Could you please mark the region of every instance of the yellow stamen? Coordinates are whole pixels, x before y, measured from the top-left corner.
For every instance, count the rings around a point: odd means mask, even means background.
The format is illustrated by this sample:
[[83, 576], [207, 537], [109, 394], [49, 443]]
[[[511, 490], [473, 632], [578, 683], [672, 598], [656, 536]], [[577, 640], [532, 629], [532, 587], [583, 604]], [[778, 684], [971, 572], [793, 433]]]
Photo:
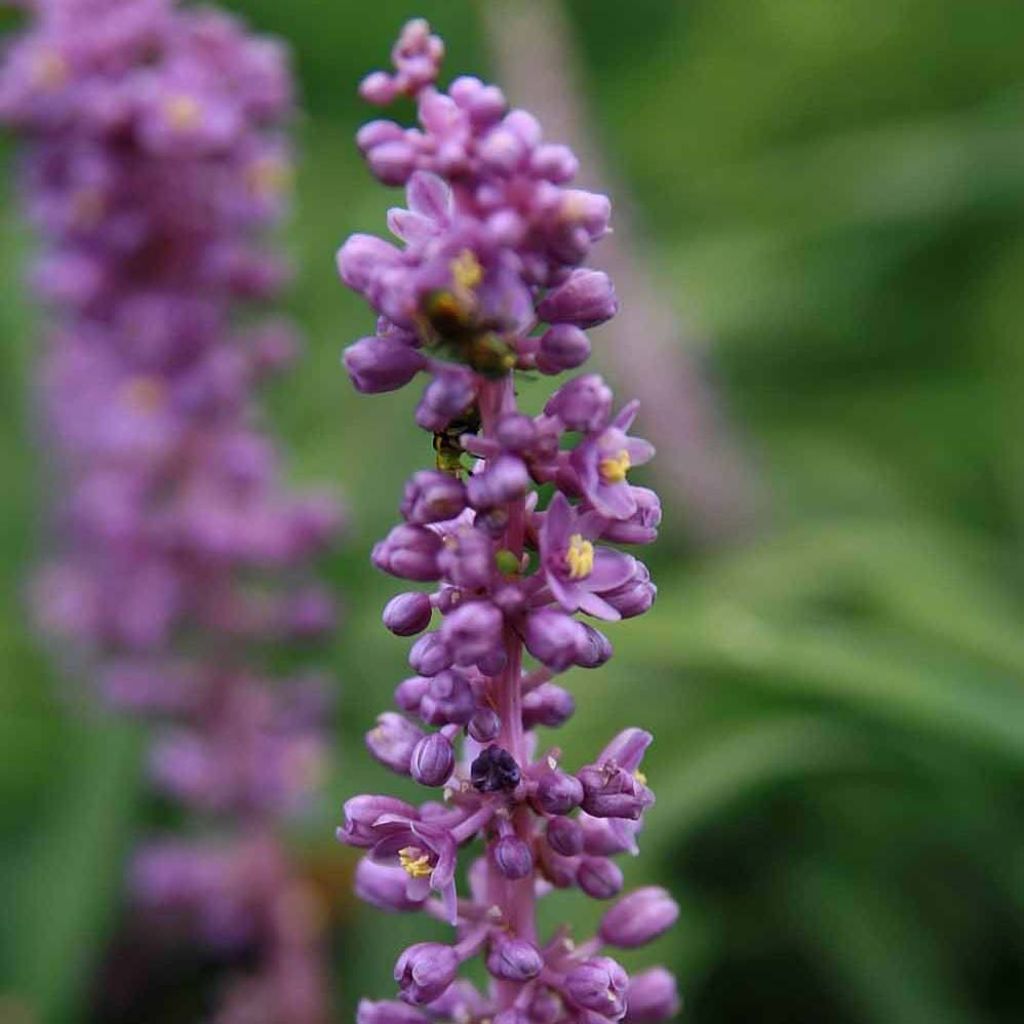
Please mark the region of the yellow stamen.
[[141, 412], [155, 412], [162, 406], [165, 395], [164, 387], [158, 378], [150, 376], [140, 375], [126, 381], [121, 390], [124, 401], [130, 406]]
[[31, 80], [34, 85], [45, 90], [54, 90], [64, 85], [68, 79], [69, 75], [68, 65], [61, 55], [51, 50], [44, 50], [37, 55], [32, 62], [30, 73]]
[[428, 877], [432, 871], [429, 861], [429, 856], [416, 847], [406, 847], [399, 851], [400, 866], [413, 878], [419, 878]]
[[631, 461], [627, 450], [622, 450], [616, 455], [602, 459], [599, 464], [599, 472], [603, 481], [610, 484], [619, 483], [625, 480], [628, 471], [631, 467]]
[[594, 548], [592, 543], [586, 540], [579, 534], [573, 534], [570, 539], [570, 544], [565, 559], [569, 572], [570, 578], [576, 580], [586, 578], [593, 571], [594, 557]]
[[479, 285], [483, 278], [483, 270], [479, 262], [473, 253], [467, 249], [462, 252], [451, 264], [451, 270], [456, 287], [465, 290], [472, 289]]
[[179, 94], [168, 98], [164, 105], [164, 112], [171, 127], [178, 131], [184, 131], [192, 129], [198, 125], [201, 115], [201, 106], [195, 98], [184, 94]]
[[638, 769], [633, 772], [634, 779], [640, 784], [643, 785], [647, 785], [647, 776], [640, 770]]

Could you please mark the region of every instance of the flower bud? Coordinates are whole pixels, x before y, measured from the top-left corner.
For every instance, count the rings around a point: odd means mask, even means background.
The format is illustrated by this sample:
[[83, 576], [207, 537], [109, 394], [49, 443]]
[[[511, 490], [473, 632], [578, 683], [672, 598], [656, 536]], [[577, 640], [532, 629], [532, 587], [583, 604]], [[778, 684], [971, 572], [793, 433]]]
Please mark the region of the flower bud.
[[387, 604], [382, 614], [383, 623], [390, 631], [399, 636], [409, 636], [419, 633], [429, 625], [432, 613], [432, 605], [428, 595], [421, 592], [408, 592], [394, 596]]
[[649, 571], [643, 563], [637, 560], [633, 576], [625, 583], [611, 591], [603, 592], [600, 596], [617, 610], [624, 620], [647, 612], [653, 604], [657, 593], [657, 588], [651, 580]]
[[543, 773], [537, 781], [535, 800], [539, 808], [547, 814], [556, 815], [565, 815], [579, 805], [583, 798], [583, 786], [576, 777], [560, 771], [554, 770]]
[[578, 161], [570, 148], [561, 144], [541, 144], [533, 153], [530, 160], [531, 171], [536, 175], [556, 184], [563, 184], [575, 177], [579, 166]]
[[626, 972], [617, 962], [608, 957], [595, 957], [579, 965], [566, 976], [565, 989], [570, 998], [581, 1007], [591, 1010], [605, 1017], [615, 1020], [621, 1019], [626, 1009], [626, 998], [629, 982]]
[[400, 510], [407, 522], [423, 525], [453, 519], [465, 508], [465, 493], [463, 484], [450, 474], [433, 470], [422, 470], [413, 474], [406, 484]]
[[537, 428], [533, 420], [523, 413], [511, 412], [504, 415], [499, 419], [495, 427], [494, 434], [495, 439], [502, 448], [511, 451], [519, 451], [530, 446], [537, 437]]
[[416, 421], [423, 429], [438, 432], [442, 431], [461, 413], [472, 403], [475, 397], [475, 389], [472, 374], [459, 368], [440, 370], [425, 389], [415, 415]]
[[379, 909], [388, 912], [396, 911], [404, 912], [422, 909], [422, 901], [410, 900], [407, 893], [409, 877], [400, 866], [378, 863], [367, 856], [360, 861], [356, 868], [354, 886], [356, 895], [361, 899]]
[[456, 665], [474, 665], [501, 644], [503, 617], [500, 611], [488, 601], [470, 601], [462, 604], [444, 618], [441, 628], [441, 636], [454, 658]]
[[583, 858], [578, 866], [576, 880], [581, 890], [593, 898], [603, 900], [612, 898], [622, 890], [624, 880], [621, 870], [614, 862], [608, 859], [588, 856]]
[[569, 380], [549, 399], [544, 408], [545, 413], [562, 421], [567, 429], [585, 432], [595, 432], [608, 423], [614, 395], [599, 375], [591, 374]]
[[673, 1019], [681, 1012], [681, 1002], [677, 990], [675, 977], [667, 970], [659, 966], [647, 970], [633, 976], [630, 980], [628, 988], [628, 1009], [625, 1019], [628, 1024], [656, 1024]]
[[545, 683], [524, 696], [522, 702], [524, 728], [529, 729], [539, 725], [551, 728], [561, 727], [575, 712], [575, 700], [568, 691], [552, 683]]
[[373, 564], [379, 569], [397, 577], [421, 582], [435, 581], [439, 578], [438, 557], [442, 547], [441, 538], [432, 530], [416, 525], [399, 525], [391, 530], [385, 539], [374, 546], [371, 557]]
[[428, 692], [430, 679], [422, 676], [415, 676], [404, 680], [395, 687], [394, 698], [396, 704], [401, 710], [411, 713], [417, 713], [422, 697]]
[[493, 543], [477, 529], [459, 529], [446, 537], [438, 561], [440, 569], [448, 581], [455, 586], [470, 591], [485, 588], [492, 577], [494, 566]]
[[484, 707], [477, 710], [471, 719], [468, 728], [469, 734], [477, 743], [486, 744], [494, 740], [499, 734], [501, 725], [499, 716], [493, 709]]
[[347, 347], [343, 357], [344, 366], [357, 391], [368, 394], [383, 393], [397, 390], [409, 382], [417, 373], [426, 368], [427, 362], [421, 352], [401, 342], [381, 337], [366, 337]]
[[376, 274], [384, 267], [395, 265], [401, 261], [401, 252], [397, 247], [378, 237], [364, 234], [354, 234], [346, 241], [337, 253], [337, 267], [342, 281], [349, 287], [359, 292], [365, 292], [369, 289]]
[[475, 702], [472, 691], [467, 680], [462, 674], [455, 671], [445, 670], [433, 677], [428, 691], [420, 703], [420, 714], [423, 720], [429, 724], [441, 726], [450, 724], [466, 725], [475, 711]]
[[606, 636], [588, 623], [581, 623], [585, 635], [576, 660], [576, 665], [585, 668], [596, 668], [606, 663], [610, 658], [613, 652], [612, 645]]
[[577, 269], [572, 272], [567, 281], [547, 294], [537, 307], [539, 319], [553, 324], [567, 322], [584, 328], [595, 326], [611, 318], [618, 311], [618, 304], [610, 278], [603, 272], [585, 269]]
[[628, 519], [608, 521], [603, 531], [602, 538], [615, 543], [632, 544], [647, 544], [656, 540], [662, 516], [662, 512], [659, 497], [654, 491], [644, 487], [631, 486], [630, 490], [636, 505], [636, 511]]
[[499, 839], [492, 847], [492, 853], [495, 865], [504, 877], [513, 880], [517, 880], [527, 877], [533, 871], [533, 858], [529, 845], [515, 835], [507, 835]]
[[356, 145], [364, 155], [371, 149], [385, 142], [399, 140], [404, 137], [404, 129], [395, 122], [382, 119], [369, 121], [356, 132]]
[[455, 979], [459, 964], [458, 956], [451, 947], [432, 942], [423, 942], [412, 945], [401, 954], [396, 963], [394, 971], [394, 978], [400, 987], [402, 1000], [417, 1005], [427, 1004], [440, 997]]
[[397, 186], [405, 184], [415, 165], [416, 154], [414, 149], [407, 141], [403, 140], [385, 141], [373, 147], [366, 155], [367, 162], [371, 172], [381, 183], [390, 186]]
[[385, 712], [378, 716], [376, 727], [366, 734], [366, 746], [373, 757], [380, 763], [400, 774], [408, 774], [412, 752], [423, 736], [423, 731], [401, 715], [393, 712]]
[[500, 979], [517, 982], [525, 982], [537, 976], [543, 968], [543, 959], [536, 947], [523, 939], [499, 937], [493, 941], [487, 960], [487, 968], [490, 973]]
[[555, 324], [540, 338], [539, 349], [536, 358], [537, 368], [543, 373], [553, 375], [580, 366], [589, 358], [591, 351], [590, 339], [580, 328], [570, 324]]
[[622, 948], [635, 948], [646, 944], [661, 935], [673, 925], [679, 916], [679, 907], [666, 890], [656, 885], [639, 889], [623, 898], [602, 917], [598, 934], [605, 943]]
[[514, 790], [520, 781], [521, 773], [515, 758], [506, 749], [493, 745], [484, 749], [471, 764], [471, 780], [474, 787], [481, 792], [496, 792]]
[[411, 647], [408, 656], [408, 660], [411, 667], [422, 676], [435, 676], [452, 665], [452, 655], [438, 632], [431, 632], [419, 637]]
[[442, 733], [438, 732], [423, 737], [416, 745], [412, 752], [409, 767], [411, 776], [422, 785], [434, 787], [441, 786], [449, 779], [454, 768], [455, 756], [451, 742]]
[[469, 503], [476, 509], [488, 509], [498, 505], [505, 504], [523, 496], [528, 488], [530, 478], [525, 465], [518, 457], [503, 454], [489, 464], [484, 472], [471, 475], [466, 484], [466, 492]]
[[428, 1019], [421, 1013], [412, 1007], [400, 1002], [392, 1000], [374, 1002], [363, 998], [358, 1004], [356, 1024], [427, 1024]]
[[548, 822], [546, 832], [547, 842], [554, 851], [563, 857], [575, 857], [583, 851], [584, 840], [582, 828], [574, 819], [562, 816], [551, 818]]
[[563, 671], [572, 665], [585, 638], [581, 624], [567, 614], [553, 608], [542, 608], [527, 614], [522, 625], [522, 637], [529, 652], [546, 666], [557, 672]]
[[654, 802], [653, 794], [630, 772], [609, 763], [584, 767], [577, 775], [584, 788], [584, 798], [581, 805], [584, 811], [596, 817], [626, 818], [637, 821], [644, 810]]

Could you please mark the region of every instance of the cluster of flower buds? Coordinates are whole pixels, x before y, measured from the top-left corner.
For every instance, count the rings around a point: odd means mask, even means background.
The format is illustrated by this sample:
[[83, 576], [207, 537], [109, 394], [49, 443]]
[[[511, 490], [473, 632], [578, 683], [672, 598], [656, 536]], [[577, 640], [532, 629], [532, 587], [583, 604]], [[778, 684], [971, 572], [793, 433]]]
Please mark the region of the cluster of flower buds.
[[[574, 943], [566, 927], [542, 939], [535, 920], [536, 899], [554, 888], [577, 887], [593, 898], [612, 901], [624, 887], [616, 855], [635, 852], [644, 813], [655, 801], [639, 766], [652, 737], [640, 728], [624, 729], [588, 766], [568, 770], [558, 749], [539, 750], [534, 728], [562, 726], [574, 712], [574, 698], [552, 678], [571, 667], [596, 668], [613, 653], [606, 636], [576, 613], [611, 622], [649, 609], [656, 591], [644, 564], [610, 544], [644, 544], [654, 540], [661, 515], [657, 495], [628, 481], [629, 470], [652, 457], [652, 446], [629, 433], [637, 411], [634, 403], [615, 413], [612, 393], [599, 376], [587, 374], [563, 383], [536, 417], [517, 408], [516, 385], [526, 371], [554, 374], [580, 366], [591, 351], [585, 330], [613, 316], [617, 302], [607, 276], [578, 266], [609, 226], [608, 198], [568, 187], [577, 163], [567, 147], [544, 142], [538, 122], [523, 110], [509, 110], [499, 89], [462, 76], [443, 93], [435, 85], [444, 46], [419, 19], [406, 25], [392, 55], [396, 72], [371, 74], [361, 92], [372, 103], [407, 95], [417, 103], [420, 129], [377, 119], [360, 130], [357, 141], [379, 181], [406, 187], [408, 208], [390, 210], [388, 224], [401, 246], [367, 235], [352, 236], [338, 252], [339, 275], [379, 313], [376, 335], [352, 344], [343, 361], [358, 391], [392, 391], [424, 372], [429, 378], [415, 417], [433, 436], [437, 467], [413, 474], [400, 505], [404, 521], [374, 548], [373, 561], [383, 572], [430, 587], [399, 594], [383, 609], [384, 624], [400, 637], [418, 635], [408, 657], [414, 673], [395, 689], [397, 712], [384, 712], [366, 738], [369, 751], [384, 766], [440, 793], [420, 807], [390, 796], [362, 795], [346, 802], [339, 840], [367, 852], [355, 874], [358, 895], [382, 911], [423, 911], [456, 927], [454, 943], [419, 942], [402, 953], [393, 969], [401, 1000], [360, 1003], [359, 1024], [420, 1024], [429, 1019], [506, 1024], [597, 1024], [601, 1021], [656, 1022], [671, 1018], [680, 1006], [672, 974], [659, 967], [630, 977], [606, 951], [644, 945], [673, 925], [679, 909], [667, 892], [652, 886], [622, 897], [605, 913], [596, 936]], [[478, 838], [484, 849], [468, 869], [468, 893], [456, 892], [457, 850]], [[486, 993], [458, 976], [461, 963], [480, 955], [492, 980]]]
[[[38, 575], [34, 592], [39, 619], [48, 630], [71, 639], [92, 663], [103, 695], [119, 709], [156, 716], [164, 729], [152, 752], [152, 772], [163, 791], [217, 828], [218, 842], [144, 851], [134, 875], [143, 904], [195, 918], [197, 931], [258, 949], [256, 972], [226, 993], [221, 1022], [260, 1020], [313, 1024], [322, 1018], [316, 915], [300, 911], [299, 880], [286, 866], [279, 819], [307, 799], [324, 752], [322, 695], [311, 680], [268, 681], [255, 666], [255, 644], [329, 632], [335, 615], [328, 593], [307, 580], [306, 567], [338, 531], [339, 511], [326, 495], [293, 495], [282, 486], [274, 442], [260, 427], [254, 387], [293, 356], [297, 341], [286, 323], [238, 318], [244, 304], [271, 299], [286, 281], [286, 267], [262, 234], [285, 210], [290, 168], [284, 122], [291, 109], [290, 74], [282, 48], [216, 11], [178, 10], [174, 0], [33, 0], [27, 29], [9, 45], [0, 74], [0, 118], [22, 138], [24, 202], [44, 245], [32, 272], [34, 287], [51, 309], [51, 336], [41, 365], [40, 400], [53, 451], [56, 559]], [[225, 870], [244, 860], [253, 870]]]

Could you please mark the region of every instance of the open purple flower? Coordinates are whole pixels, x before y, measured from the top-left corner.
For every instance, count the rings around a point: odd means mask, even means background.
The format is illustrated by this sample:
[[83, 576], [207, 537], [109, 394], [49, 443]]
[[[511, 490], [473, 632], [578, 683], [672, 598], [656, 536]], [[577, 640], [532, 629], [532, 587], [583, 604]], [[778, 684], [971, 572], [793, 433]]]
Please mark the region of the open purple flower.
[[637, 416], [639, 403], [634, 401], [627, 404], [605, 429], [585, 440], [572, 454], [571, 462], [578, 475], [582, 492], [597, 511], [613, 519], [622, 520], [631, 518], [637, 510], [637, 498], [627, 479], [627, 473], [632, 467], [644, 464], [654, 456], [654, 448], [647, 440], [631, 437], [626, 433]]
[[578, 513], [559, 491], [553, 498], [545, 515], [539, 538], [541, 561], [547, 585], [562, 608], [570, 613], [580, 610], [599, 618], [612, 621], [620, 619], [620, 613], [599, 595], [604, 592], [613, 590], [630, 580], [634, 572], [635, 560], [630, 556], [612, 549], [595, 547], [593, 543], [601, 534], [605, 519], [593, 512]]

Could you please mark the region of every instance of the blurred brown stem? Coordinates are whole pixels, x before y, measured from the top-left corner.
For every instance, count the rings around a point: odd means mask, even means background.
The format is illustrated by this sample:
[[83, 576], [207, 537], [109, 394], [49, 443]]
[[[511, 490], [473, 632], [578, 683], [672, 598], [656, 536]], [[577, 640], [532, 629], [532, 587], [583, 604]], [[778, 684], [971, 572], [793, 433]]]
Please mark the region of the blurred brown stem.
[[628, 391], [643, 401], [644, 431], [659, 448], [654, 470], [685, 514], [687, 531], [700, 543], [721, 542], [750, 527], [754, 517], [757, 490], [751, 469], [741, 454], [718, 403], [693, 354], [694, 342], [656, 284], [656, 275], [646, 259], [625, 188], [613, 179], [600, 153], [582, 97], [580, 65], [561, 0], [484, 0], [481, 10], [486, 37], [499, 70], [501, 82], [513, 102], [538, 113], [549, 138], [569, 143], [581, 161], [581, 185], [613, 195], [615, 203], [614, 232], [597, 247], [595, 263], [613, 276], [621, 303], [621, 313], [602, 330], [605, 343], [600, 350]]

